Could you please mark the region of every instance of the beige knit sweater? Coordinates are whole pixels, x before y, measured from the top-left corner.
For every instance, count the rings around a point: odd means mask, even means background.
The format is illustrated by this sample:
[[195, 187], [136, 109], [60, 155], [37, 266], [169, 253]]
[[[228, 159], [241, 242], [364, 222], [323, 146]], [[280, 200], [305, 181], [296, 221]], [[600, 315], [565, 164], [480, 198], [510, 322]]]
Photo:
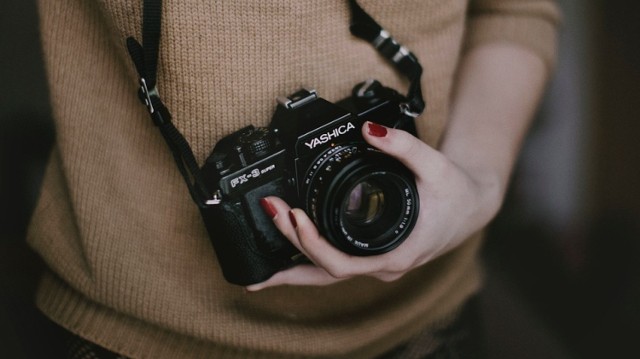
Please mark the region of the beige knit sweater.
[[[47, 316], [67, 329], [112, 350], [136, 358], [203, 358], [372, 357], [400, 343], [420, 330], [446, 320], [480, 285], [480, 273], [476, 258], [480, 238], [470, 239], [461, 247], [390, 284], [362, 277], [326, 287], [280, 287], [249, 294], [224, 280], [198, 212], [161, 137], [136, 97], [137, 77], [123, 45], [126, 35], [141, 39], [141, 0], [40, 0], [42, 38], [57, 138], [27, 240], [49, 266], [38, 291], [37, 304]], [[408, 84], [366, 43], [349, 35], [349, 15], [346, 1], [165, 0], [158, 88], [178, 127], [191, 144], [200, 164], [220, 137], [248, 124], [267, 125], [275, 106], [274, 99], [306, 85], [316, 88], [321, 96], [332, 101], [346, 97], [355, 83], [371, 77], [404, 92]], [[422, 83], [428, 108], [417, 123], [421, 138], [436, 147], [447, 121], [449, 100], [457, 63], [466, 48], [493, 41], [509, 41], [528, 48], [553, 65], [557, 9], [552, 2], [541, 0], [478, 0], [469, 4], [464, 0], [360, 0], [362, 7], [418, 56], [425, 70]]]

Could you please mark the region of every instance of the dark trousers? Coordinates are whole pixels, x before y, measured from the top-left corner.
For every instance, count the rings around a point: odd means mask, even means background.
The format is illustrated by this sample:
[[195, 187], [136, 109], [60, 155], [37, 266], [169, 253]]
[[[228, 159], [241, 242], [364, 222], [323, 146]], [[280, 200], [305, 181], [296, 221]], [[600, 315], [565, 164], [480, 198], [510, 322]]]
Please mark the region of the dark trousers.
[[471, 297], [463, 307], [452, 322], [442, 328], [438, 329], [425, 331], [415, 336], [407, 342], [395, 348], [376, 359], [485, 359], [486, 357], [478, 297]]

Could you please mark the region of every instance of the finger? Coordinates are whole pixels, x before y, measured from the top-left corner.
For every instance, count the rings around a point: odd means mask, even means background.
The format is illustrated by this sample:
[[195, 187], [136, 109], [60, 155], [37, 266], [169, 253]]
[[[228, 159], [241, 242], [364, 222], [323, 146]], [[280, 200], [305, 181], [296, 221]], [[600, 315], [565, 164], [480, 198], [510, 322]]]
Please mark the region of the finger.
[[[267, 214], [271, 216], [276, 226], [295, 247], [313, 263], [325, 269], [322, 271], [330, 273], [330, 277], [343, 278], [363, 274], [375, 276], [385, 273], [383, 256], [377, 256], [375, 260], [363, 257], [351, 256], [337, 249], [319, 234], [314, 224], [303, 211], [299, 209], [291, 210], [287, 203], [277, 197], [267, 197], [262, 199], [260, 203]], [[306, 246], [300, 241], [300, 236], [304, 236], [306, 240]], [[392, 266], [391, 271], [395, 271]]]
[[303, 285], [322, 286], [332, 284], [341, 280], [336, 278], [335, 278], [329, 274], [323, 269], [313, 265], [308, 265], [302, 264], [276, 273], [266, 281], [245, 287], [249, 291], [256, 291], [271, 287], [283, 285]]
[[289, 215], [291, 208], [285, 201], [277, 197], [271, 196], [260, 199], [260, 204], [267, 215], [271, 217], [275, 225], [282, 234], [299, 250], [306, 256], [307, 256], [300, 244], [296, 230], [291, 221]]
[[389, 253], [370, 257], [352, 256], [336, 248], [320, 235], [315, 225], [309, 218], [304, 211], [297, 209], [290, 210], [288, 204], [278, 197], [265, 197], [260, 203], [267, 214], [272, 217], [277, 227], [291, 242], [303, 254], [316, 265], [321, 267], [325, 273], [333, 278], [343, 279], [358, 275], [367, 275], [384, 280], [388, 277], [394, 278], [409, 270], [407, 259], [411, 257], [411, 252], [398, 258], [401, 248]]
[[381, 151], [397, 159], [413, 172], [418, 178], [428, 178], [427, 174], [434, 177], [434, 173], [439, 173], [443, 168], [444, 161], [441, 153], [429, 146], [421, 140], [405, 131], [390, 128], [371, 122], [365, 122], [362, 129], [362, 134], [367, 142]]
[[301, 248], [315, 264], [323, 268], [332, 276], [336, 278], [348, 278], [356, 275], [371, 274], [384, 271], [386, 262], [389, 258], [388, 254], [372, 257], [352, 256], [336, 248], [328, 242], [325, 238], [321, 237], [313, 222], [308, 217], [305, 212], [299, 209], [294, 209], [289, 212], [296, 227], [297, 235]]

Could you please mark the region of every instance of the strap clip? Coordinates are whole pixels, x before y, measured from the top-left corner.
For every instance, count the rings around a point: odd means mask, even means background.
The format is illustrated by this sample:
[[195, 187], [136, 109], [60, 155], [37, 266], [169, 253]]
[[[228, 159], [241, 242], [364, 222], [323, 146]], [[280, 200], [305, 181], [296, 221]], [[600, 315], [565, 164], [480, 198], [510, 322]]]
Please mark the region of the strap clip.
[[400, 111], [401, 113], [414, 119], [420, 116], [421, 112], [418, 112], [411, 109], [411, 105], [406, 102], [404, 102], [399, 105]]
[[220, 190], [218, 190], [214, 192], [211, 198], [206, 200], [204, 204], [206, 208], [208, 206], [219, 205], [222, 201], [222, 196]]
[[150, 114], [154, 114], [155, 110], [151, 98], [153, 96], [159, 98], [159, 94], [157, 90], [157, 85], [149, 91], [145, 78], [141, 77], [139, 81], [140, 87], [140, 98], [147, 108]]
[[382, 55], [394, 63], [398, 64], [406, 57], [411, 55], [410, 51], [404, 46], [399, 43], [385, 30], [381, 29], [378, 35], [370, 42], [374, 47], [379, 50]]
[[153, 121], [156, 126], [162, 126], [171, 121], [171, 116], [169, 112], [164, 105], [160, 99], [159, 94], [157, 90], [157, 86], [155, 86], [149, 91], [145, 78], [140, 78], [139, 83], [140, 83], [139, 96], [142, 103], [146, 106], [151, 117]]

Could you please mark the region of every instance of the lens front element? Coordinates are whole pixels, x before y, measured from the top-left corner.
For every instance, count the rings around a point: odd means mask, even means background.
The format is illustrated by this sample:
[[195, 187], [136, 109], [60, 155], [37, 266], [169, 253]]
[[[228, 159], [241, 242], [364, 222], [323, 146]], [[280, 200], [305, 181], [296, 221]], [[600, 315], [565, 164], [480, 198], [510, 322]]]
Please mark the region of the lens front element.
[[385, 199], [384, 192], [375, 184], [368, 181], [364, 181], [358, 183], [351, 191], [344, 204], [344, 220], [352, 226], [364, 227], [373, 223], [382, 215], [385, 205]]

